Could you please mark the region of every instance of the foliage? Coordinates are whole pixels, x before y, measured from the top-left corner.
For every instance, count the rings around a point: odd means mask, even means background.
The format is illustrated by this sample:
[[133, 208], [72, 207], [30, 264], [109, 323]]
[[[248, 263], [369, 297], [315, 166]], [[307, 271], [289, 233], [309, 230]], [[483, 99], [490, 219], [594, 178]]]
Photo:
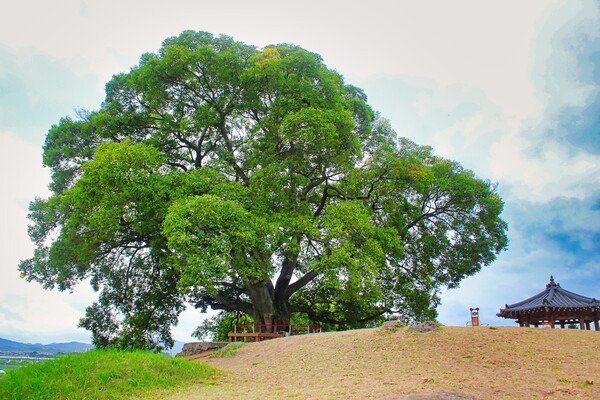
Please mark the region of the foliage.
[[232, 312], [222, 311], [213, 317], [204, 320], [201, 325], [196, 328], [192, 335], [200, 340], [224, 341], [228, 341], [228, 333], [234, 331], [234, 326], [252, 323], [252, 318], [246, 314], [239, 312]]
[[189, 362], [183, 359], [166, 357], [160, 354], [140, 351], [130, 352], [118, 351], [114, 350], [93, 350], [87, 352], [60, 356], [56, 359], [8, 370], [5, 376], [0, 378], [0, 399], [50, 399], [54, 400], [67, 399], [118, 399], [143, 398], [192, 384], [212, 381], [215, 371], [207, 365], [195, 362]]
[[20, 263], [20, 271], [31, 281], [68, 291], [87, 277], [100, 293], [98, 301], [89, 307], [81, 325], [91, 331], [97, 347], [154, 348], [173, 345], [169, 330], [188, 301], [201, 309], [210, 308], [248, 314], [258, 323], [288, 322], [292, 313], [303, 313], [313, 321], [336, 327], [359, 327], [382, 319], [383, 314], [394, 314], [409, 322], [434, 318], [440, 287], [454, 287], [492, 261], [507, 244], [506, 225], [499, 216], [504, 205], [489, 182], [478, 179], [458, 163], [435, 156], [431, 149], [397, 137], [389, 123], [371, 109], [362, 90], [346, 84], [340, 75], [326, 67], [319, 56], [293, 45], [273, 45], [260, 50], [226, 36], [214, 37], [208, 33], [188, 31], [166, 40], [157, 54], [143, 54], [139, 64], [128, 73], [115, 75], [106, 87], [106, 99], [98, 111], [83, 113], [77, 122], [65, 117], [49, 130], [44, 149], [44, 164], [52, 169], [51, 198], [35, 200], [30, 206], [30, 235], [36, 246], [33, 257]]

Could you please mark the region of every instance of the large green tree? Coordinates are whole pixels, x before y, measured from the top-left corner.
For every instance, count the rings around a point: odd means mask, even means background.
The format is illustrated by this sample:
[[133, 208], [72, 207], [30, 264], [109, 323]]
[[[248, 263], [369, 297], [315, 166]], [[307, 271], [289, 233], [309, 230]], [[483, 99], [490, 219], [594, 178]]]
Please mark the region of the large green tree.
[[503, 204], [490, 183], [479, 179], [456, 163], [433, 155], [431, 149], [397, 137], [388, 122], [371, 109], [363, 92], [326, 67], [319, 56], [293, 45], [276, 45], [258, 49], [225, 36], [215, 37], [207, 33], [188, 31], [165, 41], [158, 53], [145, 54], [130, 73], [115, 75], [106, 86], [106, 98], [99, 111], [80, 113], [80, 119], [64, 118], [49, 130], [44, 148], [44, 164], [52, 170], [51, 198], [35, 200], [30, 207], [30, 236], [37, 246], [33, 256], [19, 265], [28, 280], [67, 291], [86, 278], [100, 293], [98, 301], [89, 307], [81, 325], [92, 331], [97, 346], [149, 347], [171, 344], [170, 327], [188, 302], [200, 307], [245, 312], [261, 323], [287, 323], [292, 312], [301, 312], [316, 321], [358, 326], [387, 313], [414, 320], [434, 317], [440, 288], [453, 286], [492, 262], [507, 243], [506, 225], [500, 217]]

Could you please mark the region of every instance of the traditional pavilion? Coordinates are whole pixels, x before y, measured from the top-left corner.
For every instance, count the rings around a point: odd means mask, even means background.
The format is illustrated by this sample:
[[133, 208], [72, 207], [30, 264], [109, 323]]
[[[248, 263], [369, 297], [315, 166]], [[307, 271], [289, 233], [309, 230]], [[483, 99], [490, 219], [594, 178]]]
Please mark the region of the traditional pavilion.
[[571, 324], [579, 324], [580, 329], [590, 330], [592, 321], [596, 332], [600, 330], [599, 324], [600, 316], [600, 301], [564, 290], [551, 276], [545, 290], [529, 298], [517, 303], [505, 306], [496, 316], [514, 320], [522, 327], [548, 325], [553, 329], [557, 323], [563, 328]]

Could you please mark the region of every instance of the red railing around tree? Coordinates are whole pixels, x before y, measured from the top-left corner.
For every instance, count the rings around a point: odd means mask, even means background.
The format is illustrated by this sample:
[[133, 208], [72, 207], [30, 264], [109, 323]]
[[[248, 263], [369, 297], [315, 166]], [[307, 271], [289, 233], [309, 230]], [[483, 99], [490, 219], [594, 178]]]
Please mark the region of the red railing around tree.
[[249, 324], [234, 325], [234, 333], [238, 333], [247, 332], [251, 331], [253, 333], [270, 331], [271, 332], [282, 332], [288, 335], [300, 334], [305, 333], [319, 333], [323, 330], [320, 326], [310, 325], [303, 325], [281, 324], [263, 324], [247, 323]]

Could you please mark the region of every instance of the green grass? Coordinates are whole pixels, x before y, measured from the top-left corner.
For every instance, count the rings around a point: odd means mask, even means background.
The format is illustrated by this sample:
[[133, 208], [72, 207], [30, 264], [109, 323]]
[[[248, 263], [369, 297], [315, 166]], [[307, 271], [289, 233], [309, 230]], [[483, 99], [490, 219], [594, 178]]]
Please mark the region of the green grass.
[[114, 350], [94, 350], [88, 352], [61, 356], [56, 359], [5, 371], [6, 375], [0, 376], [0, 399], [51, 399], [55, 400], [78, 399], [94, 400], [103, 399], [162, 398], [161, 394], [190, 385], [201, 383], [210, 384], [215, 382], [216, 370], [202, 363], [186, 361], [185, 359], [165, 357], [160, 354], [139, 351], [133, 352], [125, 352]]

